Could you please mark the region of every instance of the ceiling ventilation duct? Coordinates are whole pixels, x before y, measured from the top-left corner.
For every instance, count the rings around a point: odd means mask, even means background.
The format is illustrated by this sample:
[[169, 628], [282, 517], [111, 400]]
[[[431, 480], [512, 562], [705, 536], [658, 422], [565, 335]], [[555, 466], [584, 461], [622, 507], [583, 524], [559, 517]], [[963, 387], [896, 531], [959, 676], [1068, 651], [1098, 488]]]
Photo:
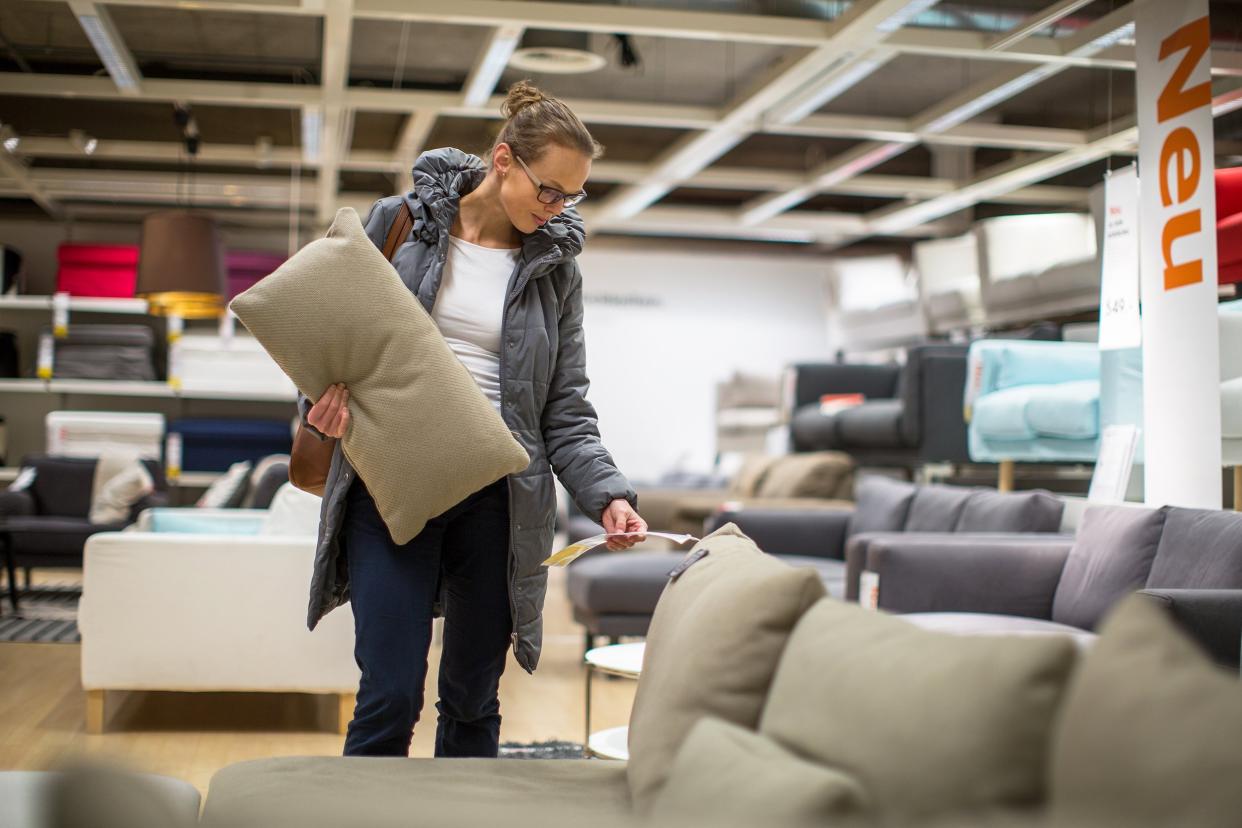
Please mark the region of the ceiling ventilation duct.
[[531, 29], [525, 33], [518, 48], [514, 52], [510, 60], [511, 67], [531, 73], [578, 74], [596, 71], [608, 64], [606, 58], [589, 50], [589, 34], [584, 32], [560, 31]]

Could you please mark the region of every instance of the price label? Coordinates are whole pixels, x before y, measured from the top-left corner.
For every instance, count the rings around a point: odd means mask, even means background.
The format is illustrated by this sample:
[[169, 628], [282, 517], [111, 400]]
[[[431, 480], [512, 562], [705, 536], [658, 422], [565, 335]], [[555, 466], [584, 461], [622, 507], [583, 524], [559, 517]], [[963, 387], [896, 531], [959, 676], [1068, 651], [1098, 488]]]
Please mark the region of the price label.
[[68, 337], [69, 320], [70, 294], [66, 292], [58, 292], [53, 295], [52, 304], [53, 322], [52, 320], [53, 336], [62, 339]]
[[865, 609], [878, 610], [879, 582], [879, 574], [872, 571], [866, 570], [861, 573], [859, 599], [860, 603]]
[[182, 470], [182, 435], [177, 432], [171, 432], [166, 436], [165, 455], [166, 477], [174, 481], [180, 477]]
[[49, 380], [53, 377], [55, 348], [53, 334], [46, 333], [40, 336], [38, 351], [36, 377], [45, 380]]

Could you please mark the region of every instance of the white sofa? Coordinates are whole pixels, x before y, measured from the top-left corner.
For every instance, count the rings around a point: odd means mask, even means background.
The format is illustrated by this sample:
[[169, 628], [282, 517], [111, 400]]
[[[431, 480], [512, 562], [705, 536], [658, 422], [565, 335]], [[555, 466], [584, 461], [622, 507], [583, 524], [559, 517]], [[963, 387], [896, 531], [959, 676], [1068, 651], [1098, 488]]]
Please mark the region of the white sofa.
[[[353, 658], [353, 619], [348, 607], [331, 613], [311, 633], [306, 626], [306, 605], [315, 547], [310, 497], [287, 486], [276, 496], [269, 525], [282, 534], [240, 535], [225, 532], [199, 533], [141, 531], [152, 524], [149, 514], [140, 518], [137, 531], [98, 533], [86, 542], [83, 593], [78, 615], [82, 641], [82, 684], [87, 693], [87, 722], [90, 733], [103, 730], [105, 693], [110, 690], [307, 692], [338, 695], [342, 730], [351, 717], [360, 674]], [[253, 520], [254, 510], [220, 510], [212, 520]], [[288, 534], [291, 524], [300, 523], [299, 534]], [[207, 510], [190, 510], [198, 517], [207, 517]]]

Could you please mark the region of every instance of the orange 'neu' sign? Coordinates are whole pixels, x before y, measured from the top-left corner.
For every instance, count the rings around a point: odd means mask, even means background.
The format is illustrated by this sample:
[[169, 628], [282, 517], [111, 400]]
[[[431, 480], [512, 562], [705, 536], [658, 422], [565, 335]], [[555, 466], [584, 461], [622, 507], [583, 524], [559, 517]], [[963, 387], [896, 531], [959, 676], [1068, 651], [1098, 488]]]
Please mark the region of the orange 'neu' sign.
[[[1157, 122], [1163, 124], [1199, 108], [1211, 105], [1210, 82], [1205, 82], [1186, 89], [1186, 83], [1195, 68], [1208, 52], [1210, 41], [1209, 19], [1205, 16], [1183, 26], [1161, 42], [1159, 56], [1161, 62], [1180, 52], [1185, 53], [1158, 97]], [[1160, 153], [1159, 185], [1162, 205], [1166, 208], [1184, 204], [1193, 197], [1200, 183], [1202, 169], [1200, 147], [1192, 129], [1182, 126], [1173, 129], [1165, 136]], [[1180, 238], [1202, 232], [1201, 210], [1196, 208], [1166, 217], [1163, 222], [1161, 240], [1164, 268], [1165, 291], [1203, 282], [1203, 263], [1201, 258], [1173, 264], [1173, 245]]]

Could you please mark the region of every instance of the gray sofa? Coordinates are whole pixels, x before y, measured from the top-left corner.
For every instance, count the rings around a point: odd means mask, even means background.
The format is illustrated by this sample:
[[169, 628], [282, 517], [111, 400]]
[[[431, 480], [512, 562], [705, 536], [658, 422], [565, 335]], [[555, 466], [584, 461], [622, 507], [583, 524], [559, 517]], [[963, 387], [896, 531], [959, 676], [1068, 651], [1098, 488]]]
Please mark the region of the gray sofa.
[[[794, 566], [814, 568], [831, 596], [856, 598], [859, 567], [847, 569], [847, 557], [858, 561], [870, 540], [893, 533], [976, 533], [991, 534], [1059, 533], [1064, 503], [1048, 492], [1036, 491], [1002, 494], [989, 489], [934, 485], [921, 486], [876, 475], [862, 477], [855, 486], [855, 508], [780, 508], [747, 505], [719, 510], [708, 517], [704, 530], [709, 532], [733, 521], [765, 550]], [[684, 553], [659, 551], [599, 552], [585, 555], [568, 568], [567, 588], [575, 619], [586, 628], [588, 647], [595, 636], [643, 636], [668, 576]]]
[[1228, 511], [1100, 505], [1087, 508], [1075, 538], [883, 537], [870, 542], [859, 564], [878, 578], [877, 607], [891, 612], [917, 614], [913, 621], [936, 629], [955, 632], [1066, 633], [1088, 642], [1106, 614], [1125, 596], [1142, 589], [1161, 602], [1224, 664], [1237, 666], [1242, 636], [1242, 515]]
[[[991, 826], [1233, 826], [1242, 808], [1242, 755], [1235, 740], [1242, 729], [1242, 698], [1236, 677], [1212, 665], [1150, 599], [1132, 598], [1112, 614], [1095, 646], [1083, 653], [1061, 636], [1005, 638], [945, 635], [827, 597], [817, 576], [765, 555], [732, 525], [699, 543], [700, 558], [667, 586], [653, 620], [630, 722], [628, 762], [292, 757], [243, 762], [221, 769], [212, 780], [200, 824], [219, 828], [379, 826], [632, 826]], [[63, 827], [101, 824], [89, 819]], [[153, 824], [130, 820], [127, 828]], [[163, 828], [192, 823], [165, 821]]]

